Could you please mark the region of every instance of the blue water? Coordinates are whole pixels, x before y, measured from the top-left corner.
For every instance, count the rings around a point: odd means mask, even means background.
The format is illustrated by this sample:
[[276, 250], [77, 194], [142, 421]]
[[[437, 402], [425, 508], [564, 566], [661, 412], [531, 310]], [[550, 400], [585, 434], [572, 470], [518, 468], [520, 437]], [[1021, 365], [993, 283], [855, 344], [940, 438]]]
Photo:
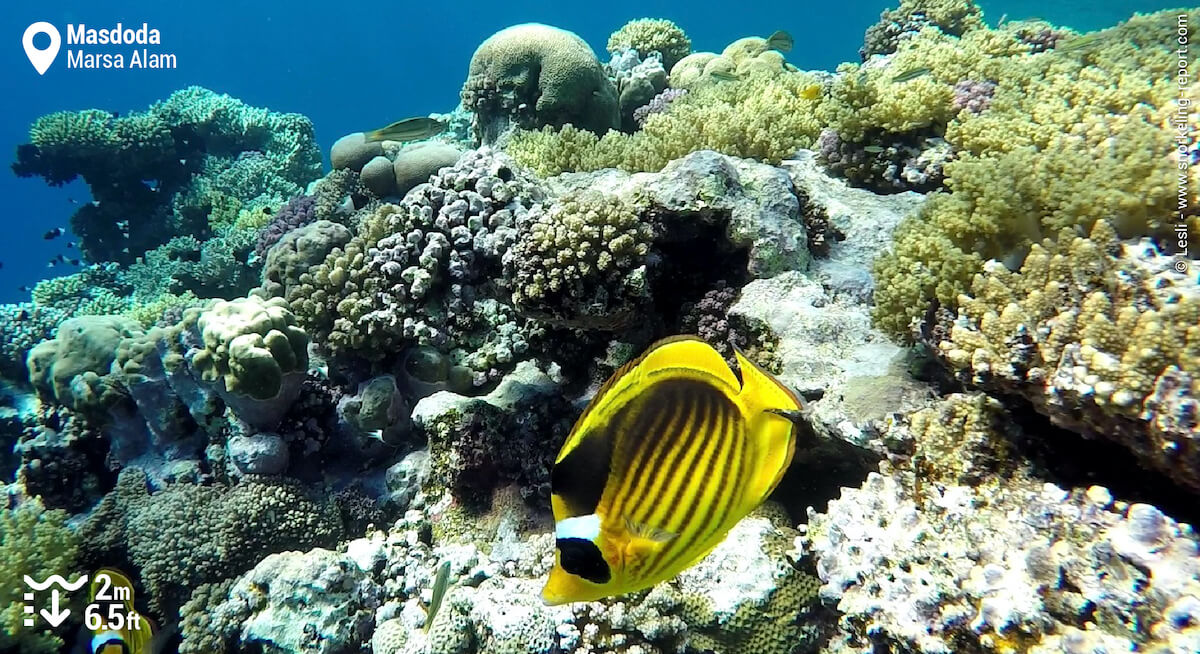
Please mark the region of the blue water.
[[[195, 2], [128, 0], [108, 2], [7, 1], [0, 8], [0, 32], [9, 44], [0, 51], [0, 89], [4, 89], [6, 109], [0, 117], [0, 149], [10, 164], [17, 145], [26, 142], [29, 124], [40, 115], [63, 109], [100, 108], [124, 113], [139, 110], [187, 85], [197, 84], [238, 97], [252, 105], [305, 114], [313, 121], [323, 152], [342, 134], [378, 126], [402, 117], [453, 109], [474, 47], [492, 33], [511, 24], [537, 21], [576, 31], [603, 57], [608, 35], [629, 19], [649, 16], [673, 19], [690, 35], [695, 50], [720, 50], [735, 38], [786, 29], [797, 38], [789, 60], [803, 69], [833, 69], [841, 61], [857, 61], [864, 30], [893, 2], [885, 0], [820, 3], [784, 3], [777, 0], [743, 0], [736, 2], [575, 2], [468, 0], [453, 2], [308, 2], [299, 0], [225, 4], [225, 9], [208, 9]], [[51, 241], [41, 239], [45, 230], [67, 225], [78, 204], [92, 199], [82, 181], [51, 189], [39, 178], [19, 179], [6, 168], [0, 174], [4, 232], [0, 239], [0, 303], [29, 299], [17, 288], [69, 270], [47, 268], [46, 262], [59, 253], [76, 256], [64, 247], [70, 236]], [[110, 28], [118, 22], [133, 28], [145, 22], [162, 32], [161, 52], [173, 52], [179, 60], [177, 70], [67, 70], [63, 52], [43, 77], [26, 60], [20, 41], [26, 26], [36, 21]], [[1035, 16], [1083, 30], [1109, 26], [1136, 11], [1154, 11], [1176, 4], [1151, 0], [1040, 2], [1026, 0], [980, 2], [991, 23], [1006, 13], [1011, 20]]]

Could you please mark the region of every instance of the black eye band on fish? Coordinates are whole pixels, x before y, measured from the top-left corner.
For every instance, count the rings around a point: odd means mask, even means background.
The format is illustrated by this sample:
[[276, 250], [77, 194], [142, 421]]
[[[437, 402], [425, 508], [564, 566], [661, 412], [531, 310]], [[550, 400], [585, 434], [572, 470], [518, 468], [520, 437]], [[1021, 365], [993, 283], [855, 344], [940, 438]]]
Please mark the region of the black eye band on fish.
[[605, 584], [611, 580], [611, 571], [598, 546], [592, 541], [580, 538], [561, 538], [556, 540], [556, 546], [560, 554], [560, 564], [565, 571], [597, 584]]

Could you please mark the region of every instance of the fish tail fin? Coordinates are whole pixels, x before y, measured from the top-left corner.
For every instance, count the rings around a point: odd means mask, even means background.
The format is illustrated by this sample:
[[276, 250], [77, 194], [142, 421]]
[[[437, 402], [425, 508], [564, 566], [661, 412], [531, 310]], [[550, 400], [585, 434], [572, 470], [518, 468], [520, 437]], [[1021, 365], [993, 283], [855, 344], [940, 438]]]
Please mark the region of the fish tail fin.
[[740, 350], [734, 350], [743, 381], [741, 397], [747, 412], [748, 435], [752, 458], [756, 463], [754, 477], [749, 484], [746, 501], [755, 506], [763, 501], [776, 487], [792, 461], [795, 452], [797, 431], [793, 423], [803, 412], [805, 407], [798, 395], [745, 356]]

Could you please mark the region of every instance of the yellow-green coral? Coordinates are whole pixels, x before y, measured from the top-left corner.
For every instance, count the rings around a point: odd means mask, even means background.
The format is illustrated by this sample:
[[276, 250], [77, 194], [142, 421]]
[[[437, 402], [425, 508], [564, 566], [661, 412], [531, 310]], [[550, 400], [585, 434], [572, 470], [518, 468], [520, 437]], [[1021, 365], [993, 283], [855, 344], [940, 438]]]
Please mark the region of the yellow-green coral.
[[624, 324], [634, 319], [638, 303], [649, 297], [644, 278], [639, 274], [651, 240], [651, 230], [632, 203], [619, 197], [589, 190], [562, 197], [550, 210], [534, 214], [505, 260], [507, 273], [512, 279], [512, 299], [517, 310], [564, 324], [593, 323], [598, 320], [610, 324]]
[[949, 339], [939, 345], [951, 365], [979, 373], [1008, 366], [1011, 356], [1007, 349], [1021, 325], [1033, 333], [1034, 348], [1024, 366], [1051, 369], [1057, 367], [1066, 345], [1078, 342], [1083, 363], [1092, 374], [1092, 400], [1112, 411], [1137, 417], [1159, 376], [1171, 365], [1194, 377], [1191, 395], [1200, 394], [1200, 294], [1174, 291], [1169, 280], [1139, 268], [1130, 261], [1137, 246], [1118, 243], [1112, 226], [1099, 220], [1088, 238], [1073, 235], [1073, 230], [1065, 230], [1056, 241], [1048, 239], [1033, 247], [1018, 273], [993, 264], [975, 278], [972, 295], [959, 298], [959, 307], [969, 322], [952, 328]]
[[[26, 652], [32, 654], [59, 652], [63, 646], [62, 639], [41, 629], [43, 623], [39, 620], [34, 628], [24, 626], [23, 602], [20, 595], [26, 587], [23, 580], [25, 574], [39, 581], [53, 574], [61, 575], [71, 581], [77, 577], [76, 560], [79, 540], [66, 523], [68, 515], [60, 510], [45, 510], [40, 501], [35, 498], [24, 501], [15, 508], [0, 509], [0, 626], [0, 650]], [[35, 610], [48, 609], [49, 593], [39, 593], [34, 605]]]
[[185, 291], [180, 294], [166, 293], [151, 301], [143, 303], [136, 303], [131, 307], [122, 312], [123, 316], [135, 320], [147, 329], [154, 326], [163, 316], [164, 312], [170, 309], [195, 307], [202, 302], [192, 291]]
[[[990, 107], [978, 114], [963, 110], [947, 123], [946, 138], [958, 151], [959, 159], [946, 165], [948, 195], [935, 197], [897, 229], [892, 251], [876, 261], [876, 325], [906, 339], [911, 320], [923, 317], [933, 299], [951, 310], [987, 259], [1019, 257], [1031, 245], [1066, 228], [1088, 230], [1100, 216], [1111, 220], [1122, 237], [1165, 234], [1171, 226], [1175, 199], [1171, 113], [1178, 90], [1172, 78], [1174, 59], [1169, 46], [1177, 18], [1173, 11], [1135, 18], [1109, 30], [1091, 47], [1064, 52], [1017, 54], [1015, 34], [996, 30], [974, 29], [958, 40], [928, 28], [901, 46], [892, 65], [895, 70], [929, 67], [931, 74], [903, 84], [946, 84], [963, 79], [986, 80], [997, 84]], [[843, 108], [862, 102], [847, 89], [858, 82], [844, 78], [835, 86], [834, 99], [825, 110], [830, 119], [852, 133], [879, 123], [875, 118], [863, 121]], [[1188, 219], [1193, 234], [1200, 226], [1194, 218]], [[1200, 12], [1191, 12], [1191, 20], [1200, 20]]]
[[204, 309], [189, 309], [184, 316], [184, 323], [196, 323], [205, 347], [194, 355], [192, 363], [200, 372], [204, 380], [210, 382], [222, 381], [229, 392], [263, 400], [274, 398], [280, 393], [285, 376], [291, 373], [302, 373], [306, 370], [308, 338], [283, 300], [276, 298], [264, 301], [254, 296], [230, 301], [220, 301]]
[[363, 297], [379, 286], [380, 282], [371, 280], [365, 263], [368, 249], [375, 246], [378, 241], [399, 228], [402, 218], [399, 206], [392, 204], [383, 204], [363, 220], [353, 238], [343, 247], [334, 248], [323, 262], [312, 267], [300, 276], [299, 282], [287, 289], [287, 300], [298, 321], [319, 342], [332, 349], [368, 347], [355, 324], [374, 308], [369, 297]]
[[[939, 357], [965, 382], [995, 390], [1023, 395], [1062, 426], [1102, 434], [1128, 448], [1147, 466], [1158, 470], [1189, 489], [1200, 490], [1200, 452], [1186, 444], [1196, 438], [1195, 399], [1200, 390], [1200, 261], [1162, 256], [1149, 240], [1121, 243], [1109, 222], [1099, 220], [1085, 239], [1070, 228], [1032, 248], [1019, 272], [1013, 272], [996, 262], [988, 262], [974, 281], [972, 294], [960, 296], [958, 320], [942, 322], [942, 340], [936, 344]], [[1191, 270], [1186, 275], [1177, 271], [1180, 263]]]
[[729, 155], [777, 163], [812, 143], [821, 128], [813, 112], [818, 103], [811, 92], [815, 79], [799, 72], [776, 75], [757, 73], [740, 80], [708, 85], [673, 101], [668, 112], [648, 115], [641, 131], [631, 135], [611, 131], [601, 137], [568, 126], [559, 131], [550, 130], [517, 132], [508, 147], [508, 152], [521, 163], [544, 175], [553, 175], [568, 171], [582, 171], [613, 167], [633, 172], [661, 170], [668, 162], [697, 150], [710, 149]]
[[854, 141], [863, 139], [870, 130], [905, 132], [946, 123], [952, 115], [953, 88], [934, 76], [924, 76], [913, 80], [898, 82], [892, 81], [900, 67], [863, 69], [854, 64], [844, 64], [837, 69], [839, 74], [831, 88], [829, 101], [822, 104], [819, 115], [821, 123], [835, 129], [843, 139]]
[[1004, 437], [1004, 425], [1008, 424], [1002, 403], [988, 396], [979, 393], [971, 395], [957, 394], [949, 396], [934, 406], [919, 410], [909, 415], [907, 428], [913, 439], [915, 448], [912, 464], [916, 476], [923, 482], [939, 482], [976, 485], [992, 477], [1013, 471], [1016, 459], [1013, 455], [1011, 442]]
[[651, 52], [661, 53], [664, 68], [669, 71], [673, 65], [691, 52], [691, 41], [679, 26], [669, 20], [644, 18], [630, 21], [610, 36], [606, 48], [611, 54], [623, 49], [635, 49], [643, 59]]

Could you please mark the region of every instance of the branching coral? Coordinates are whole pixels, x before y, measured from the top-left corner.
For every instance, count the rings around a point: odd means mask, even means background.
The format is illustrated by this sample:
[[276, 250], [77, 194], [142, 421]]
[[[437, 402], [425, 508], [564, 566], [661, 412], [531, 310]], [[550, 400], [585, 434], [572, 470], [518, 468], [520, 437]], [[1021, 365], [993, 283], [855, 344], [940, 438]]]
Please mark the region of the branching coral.
[[540, 186], [506, 157], [485, 150], [464, 156], [453, 168], [445, 168], [428, 183], [411, 191], [399, 205], [383, 204], [362, 220], [356, 235], [343, 247], [335, 248], [323, 262], [300, 276], [300, 282], [290, 289], [287, 297], [299, 319], [319, 343], [335, 352], [354, 353], [376, 359], [395, 354], [414, 343], [433, 346], [472, 368], [483, 380], [495, 378], [525, 347], [514, 313], [487, 278], [500, 267], [500, 257], [516, 238], [516, 220], [544, 197]]
[[[1176, 198], [1171, 121], [1175, 94], [1171, 56], [1167, 48], [1177, 15], [1166, 12], [1134, 18], [1105, 32], [1090, 49], [1030, 55], [1012, 34], [980, 28], [957, 40], [926, 30], [898, 51], [893, 66], [931, 68], [929, 77], [947, 85], [967, 78], [995, 83], [991, 106], [977, 114], [963, 109], [946, 126], [946, 140], [954, 146], [960, 158], [946, 165], [948, 195], [935, 197], [897, 230], [893, 250], [876, 262], [876, 323], [890, 333], [906, 337], [910, 322], [923, 316], [934, 300], [952, 310], [986, 259], [1018, 260], [1027, 247], [1066, 228], [1087, 231], [1101, 216], [1111, 221], [1120, 237], [1167, 236]], [[1185, 221], [1194, 234], [1200, 227], [1194, 215]]]
[[77, 577], [76, 561], [79, 539], [66, 523], [68, 515], [60, 510], [46, 511], [37, 499], [27, 499], [15, 507], [0, 509], [0, 626], [0, 649], [38, 654], [62, 651], [63, 643], [57, 636], [37, 628], [24, 626], [23, 606], [31, 605], [36, 609], [50, 609], [46, 604], [48, 593], [40, 594], [36, 604], [24, 601], [20, 597], [22, 590], [28, 588], [22, 579], [27, 575], [40, 581], [53, 574], [62, 576], [72, 581]]
[[626, 49], [634, 49], [643, 59], [652, 52], [658, 52], [662, 57], [663, 66], [669, 71], [673, 65], [691, 52], [691, 41], [681, 29], [671, 20], [644, 18], [630, 21], [610, 35], [607, 45], [608, 52], [614, 54]]
[[650, 299], [643, 260], [650, 249], [651, 229], [638, 213], [638, 208], [622, 198], [592, 191], [584, 191], [558, 200], [549, 210], [534, 210], [518, 224], [519, 239], [504, 257], [507, 278], [513, 291], [512, 300], [518, 311], [563, 326], [594, 326], [599, 322], [614, 328], [636, 321], [639, 307]]
[[568, 126], [556, 131], [547, 128], [540, 131], [517, 132], [507, 149], [514, 158], [543, 175], [553, 175], [570, 171], [587, 171], [613, 167], [633, 172], [659, 170], [669, 162], [696, 150], [711, 149], [725, 154], [776, 163], [794, 154], [797, 149], [811, 145], [821, 128], [813, 113], [820, 100], [811, 93], [816, 79], [805, 74], [791, 73], [776, 75], [756, 73], [739, 80], [707, 85], [674, 100], [666, 111], [646, 116], [641, 131], [630, 135], [612, 131], [600, 136]]

